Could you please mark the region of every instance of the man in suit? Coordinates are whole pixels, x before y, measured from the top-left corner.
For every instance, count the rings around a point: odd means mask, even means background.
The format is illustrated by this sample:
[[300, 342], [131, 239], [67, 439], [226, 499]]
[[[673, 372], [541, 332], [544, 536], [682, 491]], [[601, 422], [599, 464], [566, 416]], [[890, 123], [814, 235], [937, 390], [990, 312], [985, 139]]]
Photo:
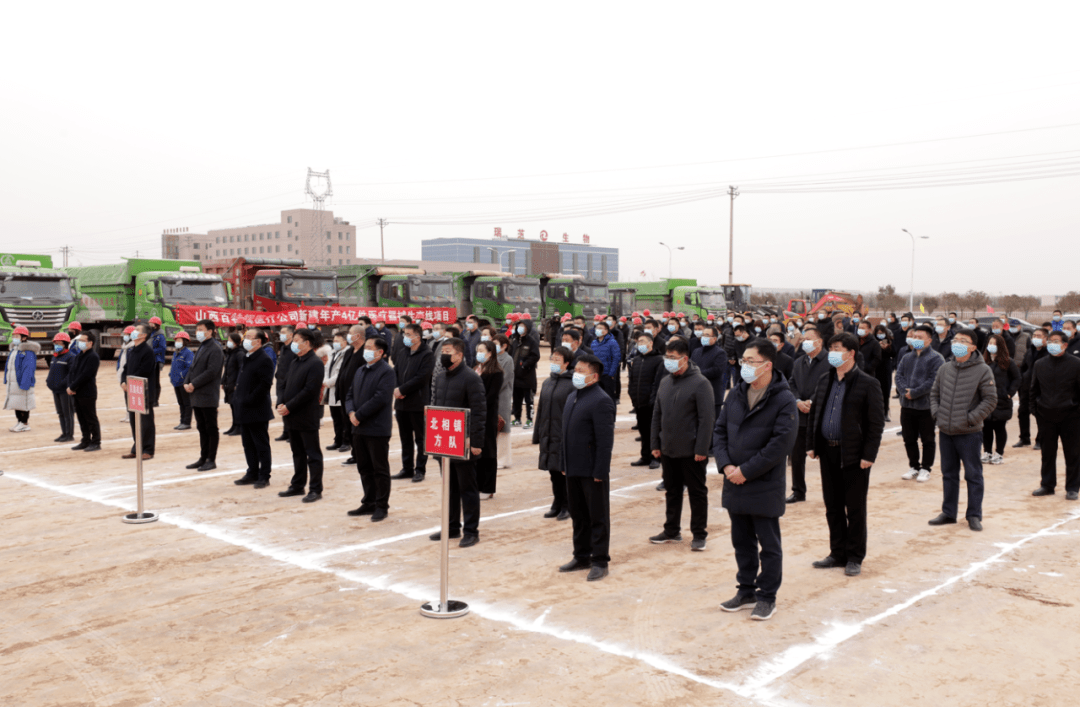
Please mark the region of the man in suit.
[[253, 485], [256, 490], [268, 487], [271, 474], [272, 454], [268, 429], [269, 421], [273, 419], [270, 396], [274, 380], [274, 365], [268, 353], [268, 339], [265, 331], [259, 328], [250, 328], [245, 331], [243, 342], [244, 353], [241, 362], [233, 399], [234, 421], [239, 428], [247, 466], [244, 476], [234, 481], [236, 485]]
[[388, 504], [391, 488], [389, 460], [389, 441], [392, 433], [393, 397], [395, 386], [395, 372], [387, 362], [390, 347], [381, 336], [366, 341], [363, 353], [365, 364], [357, 373], [345, 399], [345, 408], [352, 430], [353, 452], [365, 494], [358, 508], [347, 513], [352, 516], [371, 515], [373, 523], [383, 520], [388, 516]]
[[427, 458], [424, 453], [424, 408], [430, 398], [430, 385], [435, 366], [434, 354], [429, 347], [424, 345], [420, 326], [409, 323], [403, 329], [402, 347], [394, 360], [394, 368], [396, 375], [396, 386], [393, 392], [395, 416], [397, 420], [402, 452], [402, 470], [391, 478], [398, 479], [411, 478], [413, 483], [423, 482], [425, 476]]
[[830, 538], [830, 555], [812, 564], [817, 568], [845, 567], [846, 576], [859, 576], [866, 551], [867, 532], [866, 511], [870, 470], [876, 459], [884, 426], [884, 411], [880, 384], [874, 376], [856, 366], [855, 360], [861, 344], [854, 334], [845, 332], [833, 336], [829, 343], [828, 361], [831, 369], [818, 379], [805, 431], [808, 456], [819, 459], [822, 487]]
[[[345, 336], [348, 347], [343, 355], [336, 386], [336, 399], [344, 402], [357, 371], [365, 364], [362, 353], [365, 343], [365, 326], [361, 324], [353, 324]], [[355, 464], [355, 458], [350, 454], [349, 458], [342, 463], [343, 467]], [[351, 450], [352, 434], [345, 434], [345, 443]]]
[[79, 423], [81, 434], [80, 443], [71, 449], [91, 452], [100, 450], [101, 435], [100, 426], [96, 411], [97, 390], [96, 381], [100, 360], [95, 348], [96, 338], [91, 331], [79, 336], [75, 346], [81, 353], [72, 360], [66, 393], [73, 400], [75, 413]]
[[[608, 575], [610, 535], [610, 464], [614, 438], [616, 410], [614, 400], [598, 385], [604, 370], [601, 360], [590, 354], [583, 354], [577, 358], [572, 381], [576, 390], [567, 397], [562, 420], [562, 457], [567, 483], [569, 510], [573, 525], [574, 559], [558, 568], [560, 572], [590, 570], [586, 581], [599, 581]], [[649, 430], [642, 430], [643, 435], [649, 434]]]
[[808, 443], [806, 434], [809, 414], [813, 408], [813, 399], [819, 380], [829, 369], [828, 356], [821, 334], [816, 328], [808, 327], [803, 333], [801, 348], [804, 355], [798, 357], [793, 364], [793, 374], [788, 386], [795, 397], [799, 415], [799, 427], [790, 455], [791, 462], [792, 494], [785, 500], [788, 504], [806, 501], [806, 487], [805, 472]]
[[277, 413], [283, 418], [293, 457], [294, 473], [288, 489], [278, 493], [280, 497], [304, 495], [306, 485], [309, 491], [302, 500], [305, 504], [317, 501], [322, 497], [323, 456], [319, 441], [322, 383], [325, 371], [323, 363], [315, 353], [316, 333], [309, 329], [299, 327], [294, 333], [289, 349], [294, 357], [289, 366], [288, 376], [277, 406]]
[[[132, 334], [132, 347], [128, 352], [126, 364], [121, 375], [121, 386], [126, 395], [128, 390], [127, 377], [141, 377], [146, 379], [147, 414], [129, 413], [129, 420], [134, 440], [136, 417], [141, 418], [143, 452], [143, 460], [153, 459], [155, 448], [156, 430], [153, 406], [150, 402], [156, 399], [157, 393], [155, 389], [158, 383], [157, 375], [158, 371], [155, 353], [150, 344], [151, 330], [149, 325], [141, 324], [136, 326]], [[122, 455], [124, 459], [134, 459], [136, 455], [134, 443], [129, 454]]]
[[200, 440], [200, 459], [185, 468], [207, 471], [216, 469], [216, 455], [220, 438], [217, 417], [225, 353], [216, 337], [216, 323], [208, 319], [197, 322], [196, 337], [200, 344], [184, 382], [184, 390], [188, 393]]
[[[279, 331], [280, 352], [278, 356], [277, 367], [275, 374], [276, 388], [275, 405], [280, 406], [282, 402], [284, 391], [292, 364], [296, 357], [292, 352], [291, 347], [295, 331], [293, 326], [282, 326]], [[282, 434], [274, 441], [289, 441], [289, 426], [285, 425]]]

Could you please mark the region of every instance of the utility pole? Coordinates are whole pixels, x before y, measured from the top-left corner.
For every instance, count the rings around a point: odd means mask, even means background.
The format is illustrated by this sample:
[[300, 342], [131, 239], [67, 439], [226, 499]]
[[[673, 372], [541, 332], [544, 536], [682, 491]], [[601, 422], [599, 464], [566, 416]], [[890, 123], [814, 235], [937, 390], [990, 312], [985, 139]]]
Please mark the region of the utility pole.
[[380, 218], [376, 221], [380, 228], [380, 238], [381, 260], [383, 262], [385, 262], [385, 251], [383, 234], [383, 230], [385, 226], [389, 225], [390, 222], [384, 218]]
[[71, 250], [69, 246], [64, 246], [59, 249], [63, 257], [63, 267], [68, 267], [68, 257]]
[[[330, 177], [329, 170], [322, 172], [316, 172], [309, 167], [305, 187], [305, 193], [313, 200], [313, 207], [316, 212], [315, 217], [316, 222], [315, 229], [316, 236], [315, 240], [321, 247], [323, 232], [323, 217], [326, 198], [333, 195], [332, 185]], [[317, 183], [321, 181], [325, 183], [324, 189], [320, 192], [313, 183], [313, 179]], [[332, 260], [328, 259], [328, 266]]]
[[739, 195], [739, 189], [735, 186], [729, 186], [728, 194], [730, 197], [729, 235], [729, 284], [733, 284], [733, 241], [734, 237], [733, 226], [734, 199]]

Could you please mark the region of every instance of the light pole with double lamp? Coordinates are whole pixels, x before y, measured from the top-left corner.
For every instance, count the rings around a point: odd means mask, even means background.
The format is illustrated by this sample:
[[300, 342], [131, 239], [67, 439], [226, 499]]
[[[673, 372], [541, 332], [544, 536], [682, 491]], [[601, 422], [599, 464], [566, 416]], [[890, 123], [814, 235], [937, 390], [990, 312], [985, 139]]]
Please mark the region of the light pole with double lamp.
[[[912, 241], [912, 254], [911, 277], [911, 283], [909, 293], [909, 306], [908, 311], [913, 313], [913, 290], [914, 278], [915, 256], [915, 245], [916, 237], [906, 229], [900, 229], [909, 235]], [[929, 236], [921, 236], [918, 238], [924, 240], [929, 239]]]
[[[673, 278], [672, 277], [672, 247], [662, 242], [658, 244], [665, 246], [669, 251], [669, 279]], [[686, 249], [685, 247], [676, 247], [674, 248], [681, 251]]]

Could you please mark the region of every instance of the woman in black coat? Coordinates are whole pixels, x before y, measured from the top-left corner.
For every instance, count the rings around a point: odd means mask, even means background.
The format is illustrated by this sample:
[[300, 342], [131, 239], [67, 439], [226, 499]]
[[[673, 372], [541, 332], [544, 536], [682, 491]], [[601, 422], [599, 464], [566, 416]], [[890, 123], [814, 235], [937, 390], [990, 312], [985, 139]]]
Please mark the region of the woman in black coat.
[[[496, 477], [498, 457], [497, 436], [499, 429], [499, 401], [503, 380], [503, 373], [498, 361], [494, 341], [479, 341], [476, 348], [477, 363], [474, 370], [479, 374], [485, 391], [486, 407], [485, 433], [480, 456], [476, 460], [477, 486], [482, 500], [492, 498], [496, 490]], [[471, 443], [476, 446], [476, 440]]]
[[[984, 355], [984, 359], [993, 372], [997, 389], [997, 407], [984, 422], [983, 435], [984, 452], [982, 461], [1001, 465], [1007, 439], [1006, 423], [1013, 415], [1013, 405], [1012, 396], [1019, 390], [1021, 383], [1021, 375], [1019, 369], [1010, 357], [1006, 340], [1000, 335], [994, 334], [989, 337]], [[996, 451], [991, 452], [996, 434]]]
[[558, 347], [550, 354], [550, 377], [543, 383], [536, 412], [536, 421], [533, 430], [532, 443], [540, 446], [538, 464], [538, 469], [549, 471], [554, 499], [551, 508], [543, 517], [565, 520], [570, 517], [564, 464], [562, 458], [562, 417], [566, 401], [573, 389], [573, 371], [568, 365], [573, 356], [566, 347]]
[[894, 361], [897, 347], [893, 346], [893, 331], [884, 324], [879, 323], [874, 329], [874, 336], [877, 340], [881, 350], [881, 359], [876, 370], [875, 376], [881, 385], [884, 407], [885, 421], [890, 421], [890, 413], [889, 409], [892, 374], [895, 368]]
[[230, 333], [226, 342], [224, 372], [222, 383], [225, 403], [230, 405], [232, 416], [232, 425], [223, 434], [229, 436], [239, 436], [241, 433], [236, 421], [236, 413], [232, 403], [240, 368], [240, 362], [243, 355], [242, 346], [242, 337], [235, 331]]

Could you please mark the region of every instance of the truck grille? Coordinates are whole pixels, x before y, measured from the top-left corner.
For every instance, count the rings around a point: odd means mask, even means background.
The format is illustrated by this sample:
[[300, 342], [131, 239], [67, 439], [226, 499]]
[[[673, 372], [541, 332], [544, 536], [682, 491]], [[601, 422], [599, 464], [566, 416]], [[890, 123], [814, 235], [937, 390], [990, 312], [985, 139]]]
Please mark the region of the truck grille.
[[68, 317], [69, 308], [44, 308], [40, 309], [3, 307], [1, 310], [4, 317], [13, 327], [24, 326], [31, 331], [40, 330], [58, 331], [66, 321]]

